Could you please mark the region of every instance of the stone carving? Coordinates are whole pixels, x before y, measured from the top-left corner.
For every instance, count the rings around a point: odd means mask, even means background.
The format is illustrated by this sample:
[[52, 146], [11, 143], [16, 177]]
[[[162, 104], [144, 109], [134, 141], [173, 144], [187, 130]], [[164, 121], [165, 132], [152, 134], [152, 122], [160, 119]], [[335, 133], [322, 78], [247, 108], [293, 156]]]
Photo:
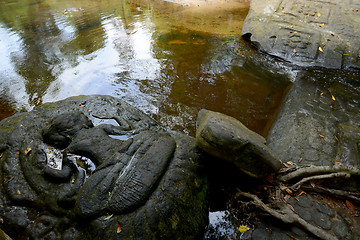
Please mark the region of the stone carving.
[[251, 176], [261, 178], [266, 176], [279, 170], [283, 166], [280, 160], [269, 147], [265, 145], [266, 141], [263, 137], [250, 130], [239, 121], [229, 116], [219, 113], [203, 109], [198, 114], [197, 124], [196, 141], [199, 147], [210, 154], [218, 158], [232, 163], [238, 168]]
[[360, 22], [360, 5], [358, 1], [349, 0], [343, 1], [330, 0], [326, 1], [315, 1], [305, 0], [297, 1], [293, 0], [289, 1], [279, 0], [253, 0], [251, 4], [249, 13], [245, 21], [242, 33], [244, 37], [252, 42], [259, 50], [293, 63], [305, 66], [323, 66], [329, 68], [339, 68], [348, 67], [360, 69], [360, 44], [358, 40], [360, 36], [358, 29]]
[[[28, 113], [21, 113], [0, 122], [1, 175], [0, 216], [3, 221], [3, 229], [12, 237], [16, 238], [25, 236], [36, 239], [132, 239], [136, 238], [147, 239], [153, 238], [160, 239], [191, 237], [201, 236], [207, 224], [207, 208], [206, 201], [207, 189], [206, 178], [198, 174], [201, 168], [200, 157], [193, 138], [168, 132], [143, 113], [118, 99], [107, 96], [81, 96], [54, 103], [45, 104]], [[181, 225], [186, 220], [186, 226]]]

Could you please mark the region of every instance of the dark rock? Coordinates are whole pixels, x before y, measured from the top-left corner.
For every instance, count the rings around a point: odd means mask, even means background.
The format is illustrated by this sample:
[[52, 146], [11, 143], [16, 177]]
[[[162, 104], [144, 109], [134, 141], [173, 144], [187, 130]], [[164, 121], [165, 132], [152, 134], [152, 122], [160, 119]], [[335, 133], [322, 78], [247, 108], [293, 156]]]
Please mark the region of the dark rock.
[[[120, 100], [112, 97], [95, 95], [75, 97], [58, 102], [45, 104], [28, 113], [19, 114], [0, 122], [1, 155], [0, 166], [1, 191], [0, 198], [0, 218], [4, 219], [7, 234], [15, 238], [48, 239], [182, 239], [187, 238], [198, 239], [202, 237], [208, 222], [207, 189], [207, 180], [202, 171], [201, 155], [196, 146], [195, 139], [181, 134], [169, 132], [143, 113]], [[109, 118], [115, 120], [115, 125], [99, 124], [99, 119], [106, 122]], [[116, 229], [121, 225], [121, 233]]]
[[244, 38], [249, 40], [261, 51], [271, 55], [299, 65], [308, 66], [320, 66], [338, 69], [344, 67], [350, 67], [360, 69], [360, 61], [359, 57], [360, 51], [360, 33], [357, 29], [360, 24], [360, 15], [359, 13], [360, 5], [358, 1], [349, 0], [343, 1], [331, 0], [327, 1], [287, 0], [252, 0], [249, 12], [244, 23], [242, 34]]
[[[335, 162], [340, 162], [345, 165], [356, 166], [360, 166], [360, 153], [357, 149], [356, 143], [360, 141], [360, 129], [358, 124], [360, 120], [359, 104], [360, 94], [360, 88], [356, 83], [358, 80], [358, 72], [348, 72], [346, 73], [329, 69], [327, 74], [326, 72], [313, 70], [299, 75], [296, 81], [287, 95], [275, 121], [268, 134], [267, 140], [268, 144], [273, 150], [284, 162], [291, 161], [299, 165], [333, 166]], [[338, 122], [338, 115], [346, 116], [347, 122]], [[334, 95], [335, 101], [332, 98]]]
[[196, 141], [199, 147], [210, 154], [218, 158], [231, 162], [243, 171], [252, 176], [260, 177], [264, 177], [280, 169], [282, 165], [280, 160], [276, 156], [269, 147], [265, 145], [266, 141], [263, 137], [248, 129], [239, 121], [233, 118], [220, 113], [210, 111], [202, 109], [198, 115], [197, 124]]
[[352, 239], [352, 236], [350, 228], [343, 222], [338, 220], [334, 220], [332, 223], [332, 228], [336, 236], [340, 239]]
[[330, 217], [323, 213], [318, 213], [313, 215], [313, 220], [315, 225], [320, 227], [325, 230], [330, 230], [331, 228], [331, 222], [329, 218]]

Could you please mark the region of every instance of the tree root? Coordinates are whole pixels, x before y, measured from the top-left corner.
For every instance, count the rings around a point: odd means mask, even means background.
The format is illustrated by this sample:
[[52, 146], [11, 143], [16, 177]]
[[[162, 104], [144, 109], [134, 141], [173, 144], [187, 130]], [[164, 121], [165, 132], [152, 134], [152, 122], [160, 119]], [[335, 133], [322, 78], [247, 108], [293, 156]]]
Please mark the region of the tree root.
[[331, 196], [343, 199], [346, 199], [350, 200], [354, 202], [360, 203], [360, 194], [353, 192], [340, 190], [334, 189], [330, 189], [322, 187], [317, 186], [313, 187], [309, 186], [302, 186], [302, 189], [313, 192], [331, 195]]
[[321, 175], [335, 173], [344, 173], [352, 175], [360, 175], [360, 169], [356, 167], [348, 166], [337, 165], [332, 167], [328, 166], [309, 166], [297, 168], [296, 169], [295, 171], [291, 172], [279, 177], [279, 180], [283, 182], [288, 182], [294, 179], [298, 178], [302, 178], [315, 175]]
[[326, 240], [337, 240], [338, 238], [315, 226], [307, 222], [296, 214], [286, 203], [279, 202], [279, 209], [274, 209], [270, 207], [261, 201], [257, 196], [252, 194], [239, 191], [238, 194], [252, 200], [251, 203], [260, 208], [274, 217], [280, 220], [285, 223], [298, 225], [309, 232], [321, 239]]
[[295, 192], [303, 185], [301, 184], [303, 184], [309, 181], [314, 180], [318, 180], [325, 179], [342, 177], [343, 178], [350, 178], [351, 176], [351, 174], [342, 172], [336, 172], [338, 173], [333, 173], [321, 175], [314, 176], [308, 177], [306, 177], [301, 180], [295, 184], [288, 188], [292, 191]]

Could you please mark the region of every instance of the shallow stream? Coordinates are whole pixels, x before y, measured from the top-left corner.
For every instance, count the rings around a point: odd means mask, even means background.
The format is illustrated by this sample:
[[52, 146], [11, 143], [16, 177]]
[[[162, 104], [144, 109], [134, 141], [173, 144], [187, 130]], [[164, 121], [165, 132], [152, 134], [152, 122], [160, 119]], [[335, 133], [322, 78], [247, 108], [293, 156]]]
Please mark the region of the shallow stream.
[[222, 112], [240, 120], [251, 129], [261, 134], [265, 135], [279, 106], [296, 73], [284, 64], [273, 60], [260, 54], [240, 37], [241, 28], [249, 7], [249, 1], [238, 0], [221, 2], [211, 5], [204, 1], [191, 1], [184, 5], [166, 1], [103, 0], [99, 1], [71, 0], [58, 1], [54, 0], [3, 0], [0, 5], [0, 120], [20, 110], [30, 110], [34, 107], [45, 102], [60, 100], [70, 96], [86, 94], [107, 94], [121, 98], [144, 111], [166, 127], [194, 136], [197, 112], [202, 108]]

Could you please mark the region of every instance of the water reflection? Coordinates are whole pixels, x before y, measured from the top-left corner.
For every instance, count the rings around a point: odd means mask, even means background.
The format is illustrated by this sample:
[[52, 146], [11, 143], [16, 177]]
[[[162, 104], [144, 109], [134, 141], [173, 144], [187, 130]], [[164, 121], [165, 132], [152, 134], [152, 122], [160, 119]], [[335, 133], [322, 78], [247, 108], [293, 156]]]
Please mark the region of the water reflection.
[[278, 107], [289, 83], [288, 69], [281, 64], [271, 62], [251, 49], [238, 35], [247, 10], [243, 5], [225, 6], [221, 9], [209, 8], [202, 12], [195, 8], [187, 8], [171, 3], [159, 1], [116, 1], [112, 0], [92, 1], [62, 1], [46, 0], [37, 2], [28, 0], [19, 2], [15, 1], [5, 1], [0, 4], [0, 50], [1, 60], [4, 64], [0, 67], [1, 109], [2, 118], [21, 108], [29, 109], [44, 102], [53, 101], [80, 94], [107, 94], [119, 97], [148, 113], [167, 127], [194, 135], [196, 115], [200, 108], [206, 108], [224, 113], [238, 118], [253, 130], [265, 135], [268, 123]]

